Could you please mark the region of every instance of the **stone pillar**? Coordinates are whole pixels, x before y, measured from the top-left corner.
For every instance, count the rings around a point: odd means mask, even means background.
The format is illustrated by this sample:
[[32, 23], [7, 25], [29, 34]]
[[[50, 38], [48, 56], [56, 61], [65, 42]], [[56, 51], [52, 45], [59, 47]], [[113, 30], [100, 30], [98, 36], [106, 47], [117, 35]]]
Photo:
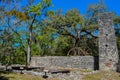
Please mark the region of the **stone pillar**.
[[111, 13], [100, 13], [98, 16], [99, 31], [99, 69], [102, 70], [116, 70], [118, 61], [118, 53], [116, 41], [115, 32], [113, 26], [113, 14]]

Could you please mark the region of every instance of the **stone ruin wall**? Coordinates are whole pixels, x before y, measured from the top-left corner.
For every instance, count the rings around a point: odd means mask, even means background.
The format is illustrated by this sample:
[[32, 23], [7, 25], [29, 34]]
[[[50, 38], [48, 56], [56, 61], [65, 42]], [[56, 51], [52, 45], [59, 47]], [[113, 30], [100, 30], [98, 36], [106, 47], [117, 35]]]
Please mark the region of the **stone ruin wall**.
[[94, 68], [94, 57], [92, 56], [69, 56], [71, 57], [63, 56], [52, 56], [54, 57], [50, 56], [48, 57], [32, 57], [31, 62], [31, 66], [41, 66], [47, 68], [55, 68], [59, 67], [66, 68], [75, 68], [84, 69], [88, 69], [93, 70]]

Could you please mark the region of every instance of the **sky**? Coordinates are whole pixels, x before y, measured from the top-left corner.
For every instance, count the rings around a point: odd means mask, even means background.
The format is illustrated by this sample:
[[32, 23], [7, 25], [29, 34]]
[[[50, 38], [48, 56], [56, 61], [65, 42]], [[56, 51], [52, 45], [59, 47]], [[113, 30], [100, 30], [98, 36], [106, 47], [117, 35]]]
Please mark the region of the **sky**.
[[[64, 12], [65, 12], [71, 9], [75, 8], [79, 10], [81, 14], [84, 14], [82, 15], [86, 14], [87, 9], [90, 4], [95, 4], [99, 1], [97, 0], [52, 0], [53, 6], [54, 4], [53, 9], [55, 10], [60, 9]], [[109, 11], [110, 12], [114, 12], [118, 15], [120, 16], [120, 0], [105, 0], [105, 4], [106, 4]]]

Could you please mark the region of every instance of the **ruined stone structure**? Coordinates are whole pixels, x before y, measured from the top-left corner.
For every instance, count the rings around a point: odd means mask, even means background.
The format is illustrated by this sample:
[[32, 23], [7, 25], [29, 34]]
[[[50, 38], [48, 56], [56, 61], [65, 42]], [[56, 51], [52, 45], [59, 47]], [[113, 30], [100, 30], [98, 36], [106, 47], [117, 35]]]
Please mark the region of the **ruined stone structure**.
[[31, 62], [31, 66], [42, 66], [46, 68], [56, 68], [60, 67], [65, 68], [72, 68], [87, 69], [94, 70], [94, 57], [92, 56], [50, 56], [46, 57], [32, 57]]
[[116, 41], [115, 32], [113, 26], [113, 14], [111, 13], [100, 13], [99, 16], [98, 25], [99, 23], [99, 69], [102, 70], [116, 70], [116, 66], [117, 68], [116, 64], [118, 63], [118, 53]]
[[[56, 56], [50, 57], [52, 56], [46, 57], [32, 57], [31, 64], [31, 66], [39, 66], [50, 67], [48, 68], [53, 67], [66, 67], [64, 68], [68, 67], [71, 68], [88, 69], [92, 69], [92, 70], [96, 68], [97, 69], [98, 69], [97, 67], [99, 66], [99, 70], [116, 70], [117, 68], [118, 58], [119, 60], [118, 55], [118, 53], [116, 41], [115, 32], [113, 26], [113, 17], [112, 19], [113, 14], [111, 13], [103, 13], [99, 14], [98, 20], [99, 28], [99, 64], [98, 66], [97, 60], [98, 62], [98, 57], [96, 58], [92, 56]], [[120, 68], [119, 69], [120, 71]]]

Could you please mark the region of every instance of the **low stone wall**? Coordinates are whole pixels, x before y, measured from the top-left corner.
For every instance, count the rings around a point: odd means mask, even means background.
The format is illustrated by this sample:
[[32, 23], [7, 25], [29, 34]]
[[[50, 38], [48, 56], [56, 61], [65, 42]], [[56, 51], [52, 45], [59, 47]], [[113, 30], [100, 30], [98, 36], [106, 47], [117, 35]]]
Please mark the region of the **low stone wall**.
[[92, 56], [69, 56], [71, 57], [67, 56], [69, 57], [65, 56], [51, 56], [47, 57], [32, 57], [31, 60], [31, 66], [42, 66], [47, 68], [54, 67], [58, 67], [73, 68], [85, 69], [89, 69], [93, 70], [94, 68], [94, 57]]

